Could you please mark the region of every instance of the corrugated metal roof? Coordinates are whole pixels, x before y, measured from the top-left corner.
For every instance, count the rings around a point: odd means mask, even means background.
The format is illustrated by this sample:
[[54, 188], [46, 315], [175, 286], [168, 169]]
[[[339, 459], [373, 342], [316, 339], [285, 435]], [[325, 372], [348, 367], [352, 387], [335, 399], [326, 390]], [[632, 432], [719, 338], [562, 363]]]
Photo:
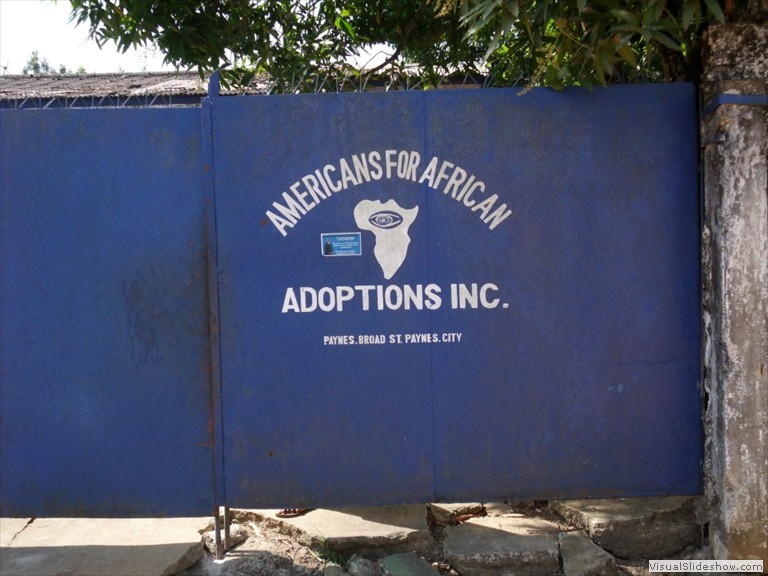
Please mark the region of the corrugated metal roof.
[[[138, 73], [28, 75], [0, 75], [0, 108], [97, 107], [152, 106], [196, 106], [207, 95], [208, 79], [202, 79], [197, 72], [149, 72]], [[396, 79], [385, 80], [368, 78], [361, 84], [349, 79], [347, 89], [368, 91], [417, 89], [422, 83], [418, 70], [412, 69], [413, 78], [408, 74], [403, 74]], [[438, 89], [478, 88], [483, 85], [484, 79], [465, 74], [454, 77], [445, 76]], [[247, 94], [268, 94], [269, 84], [266, 77], [256, 77], [247, 88], [230, 89], [222, 88], [220, 93], [224, 95]]]
[[[94, 98], [127, 98], [161, 96], [177, 96], [202, 97], [207, 94], [208, 79], [202, 79], [196, 72], [154, 72], [146, 73], [77, 74], [50, 75], [0, 75], [0, 101], [16, 101], [28, 99], [71, 99]], [[266, 93], [266, 83], [255, 83], [248, 89], [238, 93], [261, 94]]]

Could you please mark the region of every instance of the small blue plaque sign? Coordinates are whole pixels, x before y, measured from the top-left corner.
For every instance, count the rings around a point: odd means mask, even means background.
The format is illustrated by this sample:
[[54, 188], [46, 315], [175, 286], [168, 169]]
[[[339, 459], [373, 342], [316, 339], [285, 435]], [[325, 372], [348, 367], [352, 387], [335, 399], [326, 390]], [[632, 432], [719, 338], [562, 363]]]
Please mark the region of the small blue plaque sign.
[[362, 254], [361, 243], [361, 232], [350, 232], [348, 233], [327, 233], [321, 234], [321, 249], [323, 256], [359, 256]]

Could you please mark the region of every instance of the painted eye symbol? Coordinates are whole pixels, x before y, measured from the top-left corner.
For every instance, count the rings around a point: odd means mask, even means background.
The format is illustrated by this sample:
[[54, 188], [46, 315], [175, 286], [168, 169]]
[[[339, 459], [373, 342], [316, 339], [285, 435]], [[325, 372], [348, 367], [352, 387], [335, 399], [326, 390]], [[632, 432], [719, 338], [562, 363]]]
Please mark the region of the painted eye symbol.
[[379, 228], [386, 229], [397, 227], [403, 220], [402, 216], [392, 211], [385, 210], [373, 214], [367, 219], [371, 224]]

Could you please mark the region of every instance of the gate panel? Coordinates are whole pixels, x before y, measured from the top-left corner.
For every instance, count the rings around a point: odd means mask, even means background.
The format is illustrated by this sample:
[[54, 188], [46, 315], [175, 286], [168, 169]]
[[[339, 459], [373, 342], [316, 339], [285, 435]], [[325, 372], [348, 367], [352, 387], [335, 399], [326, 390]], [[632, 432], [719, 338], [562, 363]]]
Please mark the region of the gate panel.
[[210, 100], [217, 213], [226, 502], [233, 506], [311, 506], [381, 504], [432, 499], [540, 498], [688, 493], [700, 488], [698, 247], [695, 108], [693, 87], [676, 85], [565, 92], [536, 91], [522, 98], [510, 90], [221, 99]]
[[[476, 497], [530, 499], [692, 493], [700, 491], [701, 438], [699, 376], [699, 278], [695, 96], [692, 86], [620, 86], [609, 90], [556, 92], [538, 91], [522, 98], [498, 91], [462, 95], [436, 94], [429, 99], [426, 136], [433, 156], [455, 160], [486, 184], [467, 203], [436, 196], [431, 203], [430, 252], [434, 282], [443, 286], [454, 284], [479, 287], [481, 297], [433, 312], [434, 333], [462, 333], [461, 343], [432, 346], [435, 417], [436, 497], [457, 500]], [[508, 204], [509, 216], [492, 229], [492, 214], [502, 201]], [[458, 129], [444, 118], [472, 118], [472, 124]], [[480, 204], [495, 194], [499, 199], [486, 211]]]
[[2, 232], [0, 406], [3, 415], [0, 424], [0, 504], [6, 516], [88, 515], [92, 516], [209, 515], [213, 504], [212, 442], [210, 418], [207, 276], [199, 110], [0, 111], [0, 145]]

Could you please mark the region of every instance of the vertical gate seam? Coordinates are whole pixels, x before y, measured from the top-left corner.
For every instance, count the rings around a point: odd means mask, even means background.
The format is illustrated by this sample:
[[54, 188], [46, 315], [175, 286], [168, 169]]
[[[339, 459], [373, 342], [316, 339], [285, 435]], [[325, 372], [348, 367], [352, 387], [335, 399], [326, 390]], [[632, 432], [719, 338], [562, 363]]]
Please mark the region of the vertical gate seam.
[[220, 323], [220, 302], [218, 286], [218, 280], [220, 272], [219, 265], [215, 183], [214, 142], [213, 109], [215, 99], [209, 97], [202, 100], [202, 136], [204, 165], [203, 170], [206, 194], [206, 229], [208, 276], [208, 298], [210, 345], [210, 398], [211, 406], [209, 426], [213, 448], [212, 454], [213, 462], [213, 507], [218, 517], [218, 506], [222, 503], [226, 505], [226, 471], [225, 467], [223, 410]]

